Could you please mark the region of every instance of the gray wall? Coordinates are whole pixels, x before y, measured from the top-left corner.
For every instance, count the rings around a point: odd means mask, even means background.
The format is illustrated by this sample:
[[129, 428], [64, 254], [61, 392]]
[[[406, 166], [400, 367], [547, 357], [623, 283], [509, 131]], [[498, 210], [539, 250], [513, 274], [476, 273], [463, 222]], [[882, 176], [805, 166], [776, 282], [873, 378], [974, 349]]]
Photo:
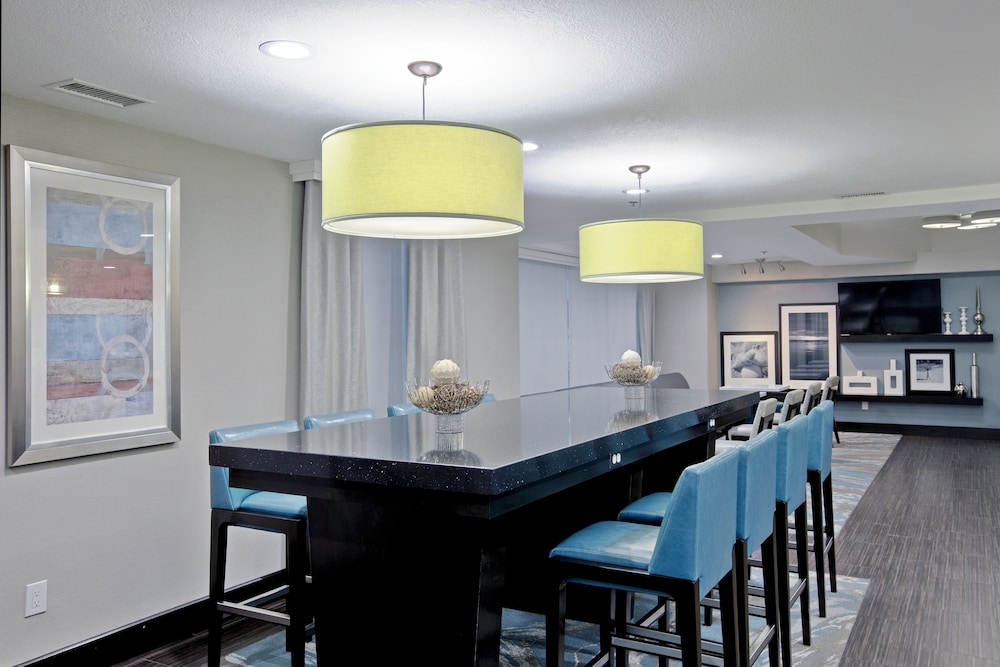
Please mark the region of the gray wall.
[[[836, 408], [838, 422], [1000, 428], [1000, 341], [978, 344], [967, 342], [968, 336], [955, 336], [954, 341], [946, 343], [842, 343], [839, 347], [841, 376], [856, 375], [857, 371], [879, 377], [879, 393], [882, 394], [882, 371], [890, 368], [889, 359], [896, 359], [898, 368], [904, 368], [905, 349], [954, 349], [956, 353], [956, 380], [969, 384], [971, 353], [976, 352], [981, 378], [982, 407], [926, 404], [869, 403], [869, 410], [863, 410], [860, 403], [840, 401]], [[837, 303], [837, 279], [815, 281], [770, 283], [756, 282], [748, 284], [729, 283], [718, 286], [718, 331], [779, 331], [778, 304], [799, 303]], [[1000, 332], [1000, 271], [942, 274], [942, 307], [953, 311], [953, 331], [958, 331], [958, 306], [970, 306], [970, 331], [972, 327], [971, 316], [974, 312], [976, 287], [980, 285], [985, 331], [995, 333]], [[886, 280], [914, 278], [919, 276], [896, 275], [880, 278]], [[716, 349], [719, 344], [716, 332]]]

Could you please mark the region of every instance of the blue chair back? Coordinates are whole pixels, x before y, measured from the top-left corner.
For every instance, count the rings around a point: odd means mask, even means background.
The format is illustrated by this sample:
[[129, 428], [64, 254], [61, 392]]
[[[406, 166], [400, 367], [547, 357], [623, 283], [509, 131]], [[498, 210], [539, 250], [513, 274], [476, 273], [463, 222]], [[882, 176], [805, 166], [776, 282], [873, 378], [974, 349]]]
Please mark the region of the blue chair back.
[[672, 493], [672, 501], [662, 522], [649, 564], [649, 573], [692, 581], [699, 580], [701, 598], [714, 587], [732, 567], [732, 551], [736, 536], [736, 524], [738, 457], [737, 449], [733, 448], [702, 462], [687, 467], [680, 476]]
[[374, 419], [374, 412], [370, 409], [366, 408], [336, 413], [310, 416], [305, 417], [303, 421], [304, 429], [308, 430], [310, 429], [331, 426], [337, 424], [364, 421]]
[[808, 448], [808, 418], [801, 414], [777, 426], [774, 430], [778, 434], [777, 449], [777, 460], [776, 501], [785, 502], [789, 508], [796, 508], [805, 501], [807, 472]]
[[778, 433], [773, 430], [768, 430], [751, 439], [744, 445], [736, 448], [739, 453], [739, 460], [737, 494], [737, 513], [736, 534], [738, 538], [746, 541], [748, 555], [754, 552], [773, 531], [774, 513], [774, 492], [777, 482], [777, 457]]
[[[263, 436], [294, 432], [299, 430], [297, 420], [282, 420], [278, 421], [211, 430], [209, 434], [209, 440], [211, 444], [215, 444]], [[228, 468], [217, 466], [210, 466], [210, 489], [211, 505], [213, 509], [234, 510], [238, 509], [246, 498], [258, 491], [229, 487], [229, 472]]]
[[406, 402], [404, 403], [392, 404], [387, 407], [387, 413], [389, 417], [392, 417], [420, 412], [420, 409], [411, 402]]
[[834, 414], [834, 402], [826, 399], [808, 413], [808, 436], [809, 448], [807, 469], [820, 471], [823, 480], [831, 473], [832, 461]]

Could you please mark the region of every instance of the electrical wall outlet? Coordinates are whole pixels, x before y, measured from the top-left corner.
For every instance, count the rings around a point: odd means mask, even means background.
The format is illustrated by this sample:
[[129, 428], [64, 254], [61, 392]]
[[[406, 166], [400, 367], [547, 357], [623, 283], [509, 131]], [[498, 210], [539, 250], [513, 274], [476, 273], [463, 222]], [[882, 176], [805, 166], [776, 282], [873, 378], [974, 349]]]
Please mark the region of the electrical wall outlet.
[[869, 402], [867, 401], [862, 401], [861, 404], [861, 411], [865, 411], [869, 410]]
[[25, 617], [31, 616], [45, 612], [47, 607], [47, 579], [26, 585], [25, 610]]

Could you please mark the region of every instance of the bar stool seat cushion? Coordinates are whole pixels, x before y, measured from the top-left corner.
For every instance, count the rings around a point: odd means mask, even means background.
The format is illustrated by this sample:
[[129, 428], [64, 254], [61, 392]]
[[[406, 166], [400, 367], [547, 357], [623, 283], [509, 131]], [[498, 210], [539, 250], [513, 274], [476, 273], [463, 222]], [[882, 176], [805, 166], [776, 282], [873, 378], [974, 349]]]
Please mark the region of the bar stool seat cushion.
[[603, 564], [646, 572], [659, 532], [659, 525], [655, 526], [619, 521], [601, 521], [583, 528], [564, 540], [551, 551], [551, 557], [587, 562], [599, 562]]

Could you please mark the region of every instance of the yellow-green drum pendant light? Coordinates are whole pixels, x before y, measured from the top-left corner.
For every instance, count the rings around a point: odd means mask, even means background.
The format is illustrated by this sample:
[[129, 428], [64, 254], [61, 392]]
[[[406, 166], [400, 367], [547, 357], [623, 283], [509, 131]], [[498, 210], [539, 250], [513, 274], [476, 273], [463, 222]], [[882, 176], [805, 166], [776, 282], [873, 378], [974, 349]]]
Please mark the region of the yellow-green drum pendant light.
[[[580, 279], [586, 282], [613, 283], [647, 283], [688, 281], [702, 278], [704, 273], [703, 232], [701, 224], [693, 221], [667, 218], [637, 218], [590, 223], [579, 227]], [[650, 169], [645, 165], [636, 165], [629, 169], [639, 177], [639, 195], [641, 199], [641, 175]]]
[[[481, 125], [421, 120], [362, 123], [338, 128], [327, 133], [322, 139], [322, 225], [329, 231], [351, 235], [388, 238], [437, 239], [479, 238], [512, 234], [523, 230], [523, 152], [521, 139], [510, 133]], [[426, 80], [440, 71], [441, 65], [421, 61], [409, 64], [410, 71]]]

